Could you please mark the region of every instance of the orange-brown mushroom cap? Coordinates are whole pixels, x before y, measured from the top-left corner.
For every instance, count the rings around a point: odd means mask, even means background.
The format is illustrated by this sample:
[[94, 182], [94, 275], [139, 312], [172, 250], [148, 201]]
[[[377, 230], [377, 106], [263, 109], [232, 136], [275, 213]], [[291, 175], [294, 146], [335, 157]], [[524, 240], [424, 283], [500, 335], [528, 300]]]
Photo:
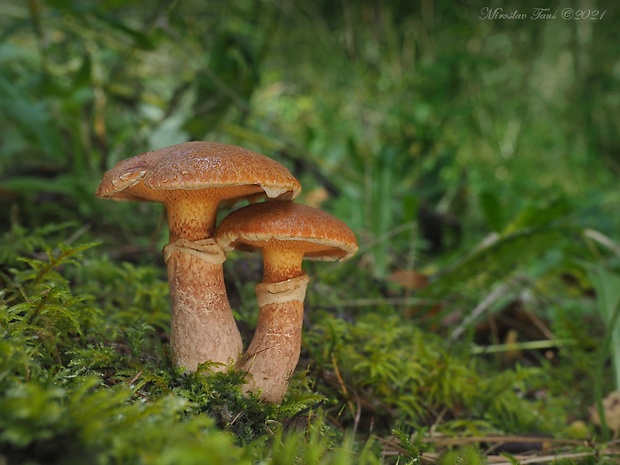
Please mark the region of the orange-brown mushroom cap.
[[217, 241], [227, 251], [234, 249], [249, 250], [263, 249], [277, 244], [296, 252], [303, 253], [303, 258], [315, 260], [343, 260], [352, 256], [359, 249], [355, 235], [345, 223], [328, 213], [309, 206], [292, 202], [250, 204], [231, 213], [220, 224], [217, 231]]
[[239, 197], [244, 197], [263, 192], [270, 198], [291, 199], [296, 197], [301, 190], [300, 184], [287, 169], [273, 159], [241, 147], [215, 142], [194, 141], [168, 147], [149, 152], [121, 161], [105, 174], [96, 192], [98, 197], [120, 200], [163, 201], [170, 198], [169, 191], [195, 191], [205, 189], [216, 189], [220, 191], [216, 198], [223, 200]]

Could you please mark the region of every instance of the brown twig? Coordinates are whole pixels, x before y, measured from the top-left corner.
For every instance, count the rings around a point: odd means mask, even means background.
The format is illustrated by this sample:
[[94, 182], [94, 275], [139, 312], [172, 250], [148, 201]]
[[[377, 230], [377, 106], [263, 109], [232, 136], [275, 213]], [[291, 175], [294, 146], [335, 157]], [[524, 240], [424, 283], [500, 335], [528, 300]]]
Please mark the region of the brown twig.
[[[539, 452], [545, 454], [537, 455], [513, 455], [512, 457], [518, 460], [520, 464], [538, 464], [554, 462], [560, 459], [574, 459], [595, 456], [620, 456], [620, 449], [617, 442], [610, 442], [601, 449], [596, 448], [593, 444], [580, 440], [543, 437], [492, 435], [486, 436], [454, 437], [422, 437], [418, 441], [425, 444], [431, 444], [440, 448], [473, 444], [489, 443], [498, 446], [503, 444], [536, 443], [540, 444], [541, 449]], [[410, 451], [403, 447], [397, 438], [388, 439], [376, 437], [374, 438], [385, 445], [384, 456], [403, 455], [409, 455]], [[488, 463], [495, 465], [511, 465], [512, 462], [508, 461], [505, 456], [498, 454], [493, 455], [485, 454]], [[427, 463], [434, 463], [441, 453], [421, 453], [419, 458]], [[552, 452], [553, 447], [558, 448], [561, 446], [588, 447], [593, 450], [577, 452], [573, 450], [556, 451]]]

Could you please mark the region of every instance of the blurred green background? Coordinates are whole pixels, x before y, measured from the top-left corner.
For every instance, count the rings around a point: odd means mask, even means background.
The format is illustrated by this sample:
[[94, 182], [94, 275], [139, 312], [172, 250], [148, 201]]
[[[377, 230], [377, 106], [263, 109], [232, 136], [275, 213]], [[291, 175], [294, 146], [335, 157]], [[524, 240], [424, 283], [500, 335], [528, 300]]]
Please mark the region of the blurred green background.
[[[559, 12], [571, 2], [557, 6], [555, 20], [479, 19], [498, 11], [531, 13], [538, 4], [531, 2], [512, 7], [504, 3], [450, 2], [329, 2], [227, 2], [159, 1], [146, 5], [128, 1], [27, 1], [0, 2], [0, 114], [2, 129], [0, 168], [3, 229], [13, 220], [32, 226], [71, 218], [97, 227], [118, 223], [110, 218], [117, 207], [95, 200], [92, 194], [102, 173], [119, 160], [149, 150], [189, 140], [217, 140], [242, 145], [274, 157], [291, 168], [305, 186], [302, 201], [318, 202], [350, 224], [367, 248], [372, 273], [383, 278], [391, 269], [407, 267], [418, 252], [445, 252], [460, 246], [466, 249], [492, 231], [503, 232], [525, 206], [559, 201], [579, 214], [590, 227], [615, 235], [620, 136], [618, 125], [620, 65], [614, 39], [616, 10], [610, 5], [602, 19], [564, 20]], [[142, 230], [134, 223], [123, 226], [142, 235], [153, 225]]]

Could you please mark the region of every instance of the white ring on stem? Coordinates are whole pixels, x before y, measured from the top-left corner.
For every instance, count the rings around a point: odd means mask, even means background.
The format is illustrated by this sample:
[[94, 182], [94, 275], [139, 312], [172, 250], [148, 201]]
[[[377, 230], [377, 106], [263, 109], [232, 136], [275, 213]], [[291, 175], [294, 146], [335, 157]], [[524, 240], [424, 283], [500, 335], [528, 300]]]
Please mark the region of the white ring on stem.
[[167, 263], [174, 252], [179, 252], [188, 254], [196, 257], [210, 264], [222, 264], [226, 258], [224, 251], [213, 238], [196, 241], [192, 241], [185, 239], [180, 239], [172, 243], [167, 244], [163, 249], [164, 262]]
[[298, 277], [275, 283], [261, 283], [255, 286], [257, 301], [259, 307], [275, 303], [278, 304], [296, 301], [304, 302], [306, 290], [308, 284], [310, 280], [307, 274]]

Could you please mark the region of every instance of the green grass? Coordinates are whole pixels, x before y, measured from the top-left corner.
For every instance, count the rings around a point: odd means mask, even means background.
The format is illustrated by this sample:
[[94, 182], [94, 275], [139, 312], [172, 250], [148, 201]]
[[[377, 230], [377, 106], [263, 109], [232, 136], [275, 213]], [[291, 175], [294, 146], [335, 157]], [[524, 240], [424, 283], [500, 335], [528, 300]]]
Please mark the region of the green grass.
[[[0, 296], [0, 326], [3, 338], [0, 347], [0, 452], [10, 461], [73, 463], [87, 456], [92, 463], [198, 463], [207, 457], [215, 463], [293, 463], [396, 463], [433, 453], [438, 446], [424, 441], [411, 450], [393, 444], [392, 434], [399, 432], [400, 442], [411, 435], [425, 439], [430, 431], [443, 437], [535, 434], [550, 438], [571, 438], [571, 421], [588, 415], [583, 407], [575, 411], [570, 405], [577, 395], [593, 400], [589, 387], [570, 385], [576, 368], [597, 363], [597, 351], [588, 355], [571, 346], [558, 364], [539, 360], [536, 366], [517, 365], [499, 372], [493, 361], [472, 353], [464, 343], [446, 344], [446, 339], [428, 332], [388, 305], [343, 318], [340, 309], [325, 305], [312, 290], [309, 297], [313, 307], [305, 334], [301, 366], [281, 407], [242, 396], [243, 373], [212, 374], [207, 366], [196, 374], [183, 374], [172, 368], [167, 347], [168, 321], [167, 286], [161, 270], [145, 264], [118, 266], [98, 256], [99, 244], [49, 246], [45, 235], [61, 236], [68, 233], [67, 227], [34, 231], [15, 229], [2, 239], [20, 236], [20, 245], [3, 251], [7, 259], [2, 275], [6, 287]], [[569, 322], [558, 317], [554, 330], [570, 332]], [[463, 450], [463, 457], [478, 456], [471, 447]], [[339, 280], [338, 268], [325, 281]], [[452, 451], [441, 460], [448, 460], [459, 452]], [[577, 365], [570, 353], [584, 360]], [[389, 448], [390, 458], [379, 459]], [[579, 434], [594, 434], [589, 427]]]

